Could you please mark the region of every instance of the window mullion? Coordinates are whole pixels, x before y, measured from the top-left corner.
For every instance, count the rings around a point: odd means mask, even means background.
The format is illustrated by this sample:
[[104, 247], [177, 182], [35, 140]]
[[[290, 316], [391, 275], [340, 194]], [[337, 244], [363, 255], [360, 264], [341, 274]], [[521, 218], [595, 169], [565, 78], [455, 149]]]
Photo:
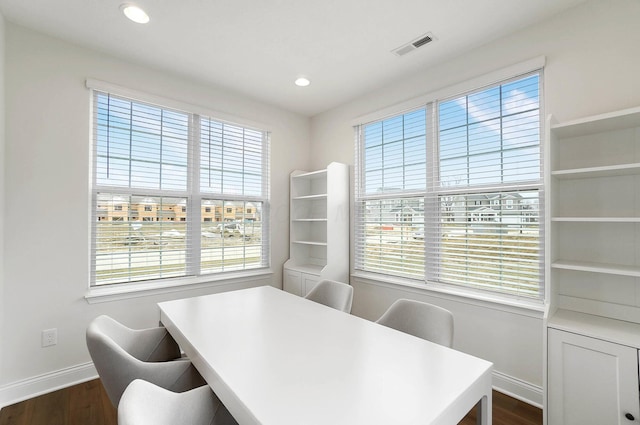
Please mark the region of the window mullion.
[[440, 176], [438, 132], [439, 123], [437, 117], [438, 110], [436, 105], [431, 103], [426, 106], [426, 115], [427, 129], [426, 133], [427, 155], [427, 176], [425, 202], [424, 252], [425, 258], [425, 281], [430, 282], [438, 273], [440, 254], [440, 245], [439, 241], [440, 229], [440, 213], [438, 191]]
[[500, 149], [501, 179], [501, 183], [504, 184], [505, 182], [505, 174], [504, 170], [505, 158], [505, 154], [504, 131], [504, 122], [503, 97], [503, 88], [504, 87], [500, 86], [499, 94], [500, 98], [500, 120], [499, 118], [500, 126]]
[[131, 157], [132, 159], [133, 141], [133, 123], [134, 119], [133, 114], [133, 103], [130, 103], [129, 118], [129, 149], [128, 168], [129, 166], [128, 173], [128, 187], [132, 187], [132, 162]]
[[187, 191], [188, 195], [187, 222], [188, 236], [187, 241], [187, 275], [197, 275], [200, 273], [201, 256], [201, 239], [202, 213], [201, 209], [202, 203], [202, 198], [200, 190], [200, 147], [201, 139], [200, 135], [201, 119], [200, 115], [192, 114], [190, 118], [188, 154], [188, 168]]
[[263, 143], [262, 160], [263, 167], [266, 167], [267, 172], [263, 174], [264, 178], [263, 178], [261, 195], [262, 199], [262, 205], [261, 212], [262, 216], [261, 220], [262, 226], [262, 261], [263, 265], [271, 265], [271, 252], [270, 250], [272, 234], [271, 236], [270, 220], [263, 217], [270, 217], [270, 200], [271, 196], [270, 191], [270, 177], [270, 167], [266, 164], [270, 164], [270, 134], [266, 132], [262, 132]]

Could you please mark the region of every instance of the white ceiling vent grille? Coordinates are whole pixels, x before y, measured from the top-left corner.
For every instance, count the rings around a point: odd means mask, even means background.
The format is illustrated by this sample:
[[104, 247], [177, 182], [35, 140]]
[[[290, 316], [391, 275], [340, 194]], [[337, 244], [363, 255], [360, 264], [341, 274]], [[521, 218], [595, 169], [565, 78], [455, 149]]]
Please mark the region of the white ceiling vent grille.
[[391, 51], [398, 56], [402, 56], [411, 52], [437, 39], [430, 33], [426, 33], [416, 39]]

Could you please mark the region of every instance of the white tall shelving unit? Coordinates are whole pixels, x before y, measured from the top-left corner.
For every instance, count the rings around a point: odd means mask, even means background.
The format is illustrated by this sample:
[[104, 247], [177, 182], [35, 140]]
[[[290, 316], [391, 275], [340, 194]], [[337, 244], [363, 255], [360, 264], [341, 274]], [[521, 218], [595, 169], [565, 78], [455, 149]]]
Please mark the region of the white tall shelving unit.
[[349, 269], [349, 170], [348, 165], [334, 162], [328, 165], [326, 169], [308, 172], [298, 170], [291, 173], [290, 180], [290, 259], [284, 264], [283, 283], [283, 290], [303, 296], [321, 279], [330, 279], [348, 283]]
[[547, 166], [548, 192], [547, 273], [546, 292], [548, 303], [545, 320], [546, 350], [545, 403], [544, 416], [546, 425], [597, 424], [628, 424], [640, 422], [640, 401], [638, 371], [638, 351], [640, 347], [640, 214], [640, 107], [558, 124], [550, 117], [547, 127]]

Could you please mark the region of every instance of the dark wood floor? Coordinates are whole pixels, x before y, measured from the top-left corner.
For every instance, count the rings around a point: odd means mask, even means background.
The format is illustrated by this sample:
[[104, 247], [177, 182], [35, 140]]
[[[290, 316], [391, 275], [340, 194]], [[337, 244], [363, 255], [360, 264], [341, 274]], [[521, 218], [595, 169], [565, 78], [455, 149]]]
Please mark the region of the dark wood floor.
[[[493, 425], [540, 425], [543, 423], [542, 414], [542, 410], [496, 391], [493, 391], [492, 395], [493, 409]], [[476, 425], [476, 421], [475, 408], [460, 422], [460, 425]]]
[[0, 412], [0, 424], [5, 425], [117, 425], [116, 409], [112, 406], [100, 381], [96, 379], [91, 381], [73, 386], [18, 403], [4, 408]]
[[[40, 396], [32, 399], [3, 408], [0, 412], [0, 425], [117, 425], [116, 409], [113, 408], [99, 380], [95, 380]], [[493, 425], [542, 425], [542, 411], [498, 392], [493, 391]], [[464, 419], [459, 425], [475, 425], [475, 408]]]

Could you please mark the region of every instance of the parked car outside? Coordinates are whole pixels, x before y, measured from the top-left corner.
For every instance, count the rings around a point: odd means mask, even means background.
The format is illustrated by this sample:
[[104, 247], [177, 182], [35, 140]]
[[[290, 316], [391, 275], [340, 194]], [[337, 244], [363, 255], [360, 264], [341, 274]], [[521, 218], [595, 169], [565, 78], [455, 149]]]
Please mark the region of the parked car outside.
[[243, 235], [244, 233], [240, 224], [233, 222], [228, 223], [220, 223], [217, 227], [215, 231], [225, 237], [238, 237]]

